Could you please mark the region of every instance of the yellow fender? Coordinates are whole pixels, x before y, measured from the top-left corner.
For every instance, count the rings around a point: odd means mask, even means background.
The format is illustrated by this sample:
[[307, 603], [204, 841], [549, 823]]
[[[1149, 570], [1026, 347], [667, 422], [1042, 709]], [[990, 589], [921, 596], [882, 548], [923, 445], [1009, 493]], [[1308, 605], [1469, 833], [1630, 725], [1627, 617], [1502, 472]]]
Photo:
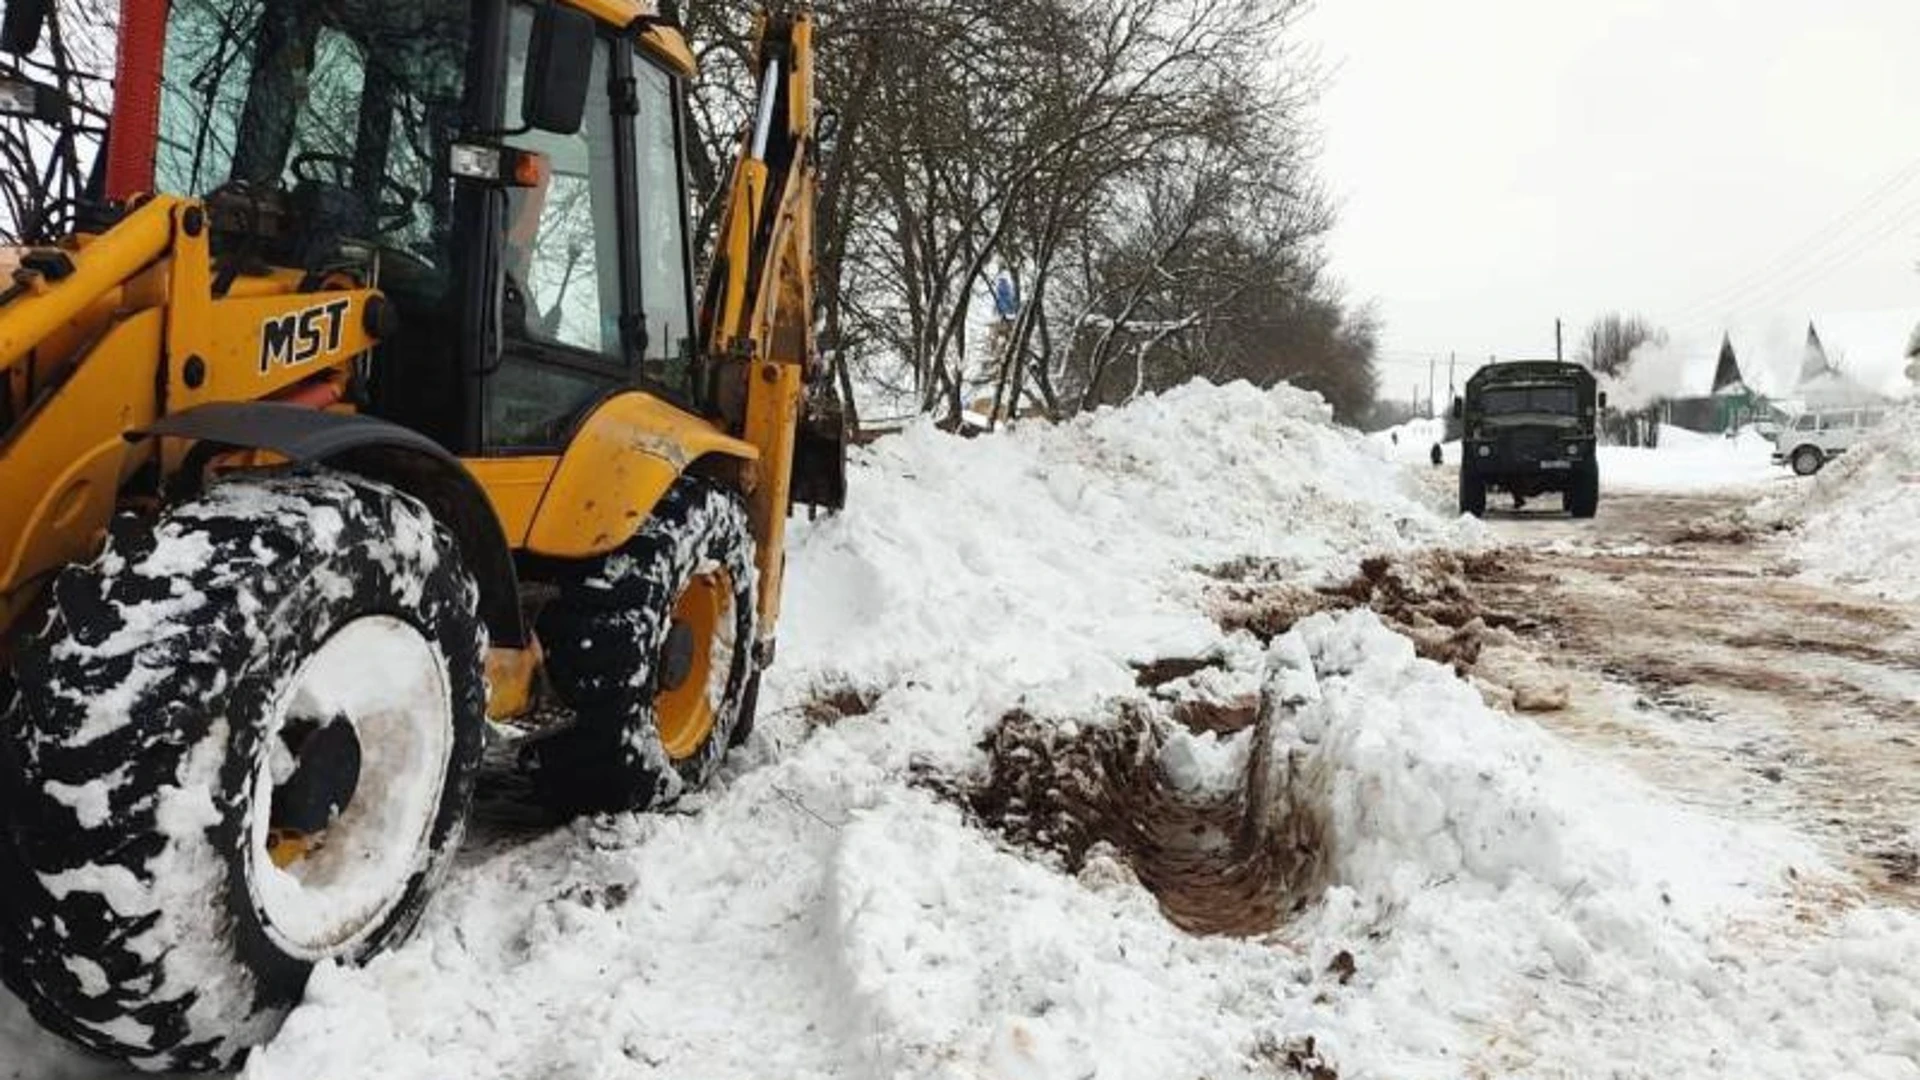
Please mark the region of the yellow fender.
[[601, 555], [617, 549], [635, 535], [661, 498], [696, 460], [717, 455], [733, 462], [743, 489], [752, 488], [760, 452], [754, 445], [728, 436], [710, 423], [641, 391], [627, 391], [608, 397], [582, 422], [553, 473], [528, 530], [524, 547], [536, 555], [573, 559]]

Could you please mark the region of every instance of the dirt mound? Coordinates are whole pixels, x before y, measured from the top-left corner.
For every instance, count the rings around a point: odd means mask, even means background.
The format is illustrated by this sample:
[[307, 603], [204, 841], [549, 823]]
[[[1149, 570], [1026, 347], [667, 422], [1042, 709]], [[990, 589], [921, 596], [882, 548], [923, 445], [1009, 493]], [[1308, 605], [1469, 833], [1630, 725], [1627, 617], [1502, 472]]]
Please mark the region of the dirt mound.
[[1281, 581], [1264, 581], [1260, 565], [1245, 561], [1211, 571], [1224, 582], [1213, 589], [1210, 601], [1214, 618], [1225, 630], [1249, 632], [1269, 643], [1305, 617], [1323, 612], [1368, 608], [1413, 642], [1422, 657], [1451, 666], [1463, 676], [1473, 670], [1490, 638], [1500, 631], [1530, 633], [1543, 628], [1539, 619], [1486, 607], [1473, 586], [1489, 582], [1516, 583], [1525, 579], [1521, 561], [1502, 552], [1482, 553], [1429, 552], [1403, 561], [1378, 556], [1364, 560], [1357, 575], [1337, 585], [1308, 589]]
[[879, 691], [870, 687], [861, 687], [845, 682], [828, 682], [814, 686], [800, 707], [802, 715], [811, 728], [829, 727], [843, 720], [864, 716], [872, 712], [880, 697]]
[[1079, 874], [1096, 854], [1111, 852], [1155, 895], [1169, 921], [1191, 933], [1255, 936], [1272, 930], [1320, 889], [1325, 826], [1317, 812], [1291, 804], [1288, 791], [1276, 791], [1264, 720], [1255, 726], [1253, 747], [1241, 785], [1230, 793], [1202, 794], [1179, 789], [1159, 765], [1167, 722], [1140, 705], [1128, 704], [1101, 723], [1083, 726], [1043, 720], [1019, 711], [1005, 716], [981, 743], [990, 760], [985, 774], [956, 779], [926, 775], [921, 782], [963, 806], [976, 822], [1021, 847], [1057, 857], [1069, 872]]

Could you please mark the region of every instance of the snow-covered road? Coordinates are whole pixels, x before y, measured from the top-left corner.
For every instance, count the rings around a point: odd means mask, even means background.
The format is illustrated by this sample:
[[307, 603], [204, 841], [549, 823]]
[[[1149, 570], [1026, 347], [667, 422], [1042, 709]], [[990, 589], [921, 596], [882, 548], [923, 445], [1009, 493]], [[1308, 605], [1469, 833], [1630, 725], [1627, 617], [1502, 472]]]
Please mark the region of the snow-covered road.
[[1744, 497], [1628, 496], [1616, 497], [1590, 533], [1567, 521], [1496, 520], [1495, 535], [1518, 548], [1496, 579], [1474, 583], [1473, 593], [1487, 608], [1533, 618], [1543, 630], [1487, 665], [1545, 664], [1576, 690], [1570, 709], [1540, 714], [1548, 728], [1625, 758], [1679, 797], [1733, 816], [1777, 820], [1819, 841], [1835, 863], [1849, 869], [1866, 892], [1920, 907], [1920, 607], [1796, 578], [1792, 540], [1741, 524]]

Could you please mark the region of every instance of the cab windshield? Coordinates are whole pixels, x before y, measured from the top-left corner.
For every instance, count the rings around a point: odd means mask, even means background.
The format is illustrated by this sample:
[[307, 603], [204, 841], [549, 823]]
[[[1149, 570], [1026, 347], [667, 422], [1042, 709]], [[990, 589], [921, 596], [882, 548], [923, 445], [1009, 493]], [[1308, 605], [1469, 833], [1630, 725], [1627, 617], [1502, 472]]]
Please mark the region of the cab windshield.
[[445, 160], [460, 116], [470, 15], [460, 0], [172, 0], [164, 48], [156, 185], [161, 191], [201, 197], [230, 184], [291, 191], [303, 184], [329, 193], [354, 225], [351, 235], [445, 266], [452, 207], [452, 185], [434, 164]]
[[1499, 387], [1484, 391], [1480, 396], [1480, 412], [1486, 416], [1529, 414], [1577, 415], [1578, 396], [1575, 388], [1570, 386]]

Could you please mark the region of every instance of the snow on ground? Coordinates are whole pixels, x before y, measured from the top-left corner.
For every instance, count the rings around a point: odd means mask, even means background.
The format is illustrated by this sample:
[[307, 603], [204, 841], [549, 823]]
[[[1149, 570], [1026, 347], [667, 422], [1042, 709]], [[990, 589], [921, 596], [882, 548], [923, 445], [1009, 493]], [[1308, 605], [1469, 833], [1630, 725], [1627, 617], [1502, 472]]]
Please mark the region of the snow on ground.
[[[1771, 463], [1772, 442], [1748, 428], [1731, 438], [1697, 433], [1679, 427], [1663, 426], [1657, 448], [1603, 446], [1598, 449], [1603, 497], [1608, 492], [1656, 494], [1683, 494], [1760, 488], [1784, 482], [1789, 472]], [[1443, 420], [1418, 420], [1370, 436], [1393, 461], [1429, 468], [1432, 444], [1444, 431]], [[1457, 440], [1443, 444], [1443, 462], [1449, 484], [1459, 465], [1460, 444]]]
[[[1342, 1077], [1569, 1076], [1920, 1077], [1920, 920], [1831, 901], [1842, 889], [1799, 838], [1682, 808], [1619, 769], [1500, 712], [1366, 613], [1307, 619], [1265, 653], [1243, 635], [1227, 639], [1201, 608], [1202, 568], [1249, 557], [1304, 581], [1345, 573], [1366, 553], [1477, 544], [1483, 535], [1367, 440], [1332, 428], [1318, 399], [1290, 390], [1194, 386], [1071, 423], [967, 440], [916, 427], [865, 452], [845, 515], [795, 528], [780, 660], [768, 676], [760, 730], [713, 790], [674, 813], [585, 822], [532, 838], [482, 832], [409, 945], [359, 970], [322, 969], [282, 1034], [247, 1066], [252, 1080], [592, 1077], [1241, 1077], [1290, 1075], [1308, 1035]], [[984, 834], [913, 778], [982, 768], [981, 736], [1014, 707], [1062, 728], [1103, 724], [1140, 691], [1131, 662], [1210, 653], [1227, 657], [1267, 693], [1269, 723], [1223, 740], [1195, 740], [1168, 765], [1188, 790], [1229, 790], [1220, 773], [1276, 761], [1286, 809], [1323, 827], [1325, 889], [1294, 920], [1263, 939], [1199, 938], [1174, 929], [1122, 864], [1096, 856], [1077, 877]], [[808, 700], [833, 688], [854, 688], [871, 710], [824, 725], [804, 715]]]
[[1772, 442], [1748, 428], [1731, 437], [1703, 434], [1672, 426], [1661, 427], [1656, 448], [1604, 446], [1598, 450], [1603, 498], [1606, 491], [1679, 494], [1763, 487], [1783, 482], [1787, 471], [1771, 463]]
[[[1433, 443], [1446, 441], [1447, 419], [1439, 417], [1413, 419], [1391, 428], [1372, 433], [1369, 437], [1386, 452], [1392, 460], [1409, 463], [1428, 462]], [[1457, 452], [1457, 441], [1453, 447]]]
[[1912, 403], [1892, 414], [1880, 428], [1795, 491], [1763, 502], [1753, 513], [1759, 520], [1776, 523], [1804, 522], [1795, 547], [1810, 579], [1858, 587], [1890, 599], [1920, 600], [1920, 403]]

